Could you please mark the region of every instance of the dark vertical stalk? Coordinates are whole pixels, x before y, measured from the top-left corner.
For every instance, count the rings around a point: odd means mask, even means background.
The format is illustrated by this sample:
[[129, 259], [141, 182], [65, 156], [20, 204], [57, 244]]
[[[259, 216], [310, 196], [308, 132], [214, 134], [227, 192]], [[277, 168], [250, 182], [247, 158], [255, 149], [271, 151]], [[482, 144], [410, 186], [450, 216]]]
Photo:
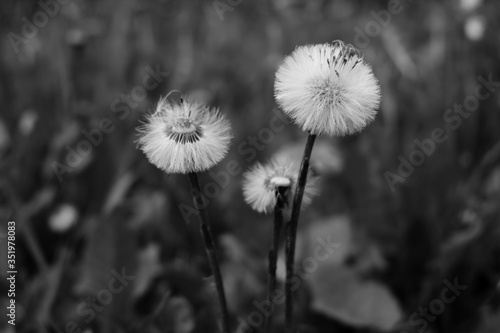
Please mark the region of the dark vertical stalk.
[[204, 242], [206, 252], [208, 257], [211, 270], [214, 277], [221, 313], [221, 318], [223, 333], [229, 333], [229, 319], [223, 283], [218, 260], [217, 255], [215, 242], [211, 230], [205, 205], [197, 175], [196, 173], [189, 173], [189, 177], [191, 182], [192, 192], [195, 204], [199, 212], [199, 216], [201, 224], [201, 232]]
[[306, 144], [304, 154], [302, 160], [298, 177], [298, 182], [293, 201], [291, 220], [286, 224], [286, 273], [285, 294], [286, 298], [285, 319], [286, 319], [285, 326], [286, 332], [292, 332], [293, 321], [292, 318], [293, 316], [292, 279], [294, 275], [295, 247], [298, 222], [304, 190], [306, 185], [310, 159], [311, 154], [316, 137], [316, 134], [309, 134]]
[[[274, 210], [274, 215], [273, 238], [271, 248], [269, 251], [268, 257], [269, 261], [268, 266], [268, 291], [267, 298], [269, 302], [272, 302], [272, 294], [276, 289], [276, 274], [278, 254], [279, 240], [283, 222], [283, 209], [286, 204], [286, 193], [288, 189], [287, 187], [278, 187], [277, 193], [277, 201]], [[265, 333], [269, 332], [269, 329], [272, 322], [272, 312], [265, 320]]]

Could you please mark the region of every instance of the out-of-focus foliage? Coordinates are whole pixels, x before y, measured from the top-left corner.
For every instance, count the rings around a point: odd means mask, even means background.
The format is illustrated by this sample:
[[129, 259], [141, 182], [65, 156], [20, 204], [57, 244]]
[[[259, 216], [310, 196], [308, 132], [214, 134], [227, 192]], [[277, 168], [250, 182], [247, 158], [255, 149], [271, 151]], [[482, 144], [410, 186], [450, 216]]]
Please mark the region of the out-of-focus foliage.
[[[216, 332], [217, 305], [195, 215], [180, 209], [179, 204], [192, 205], [187, 177], [161, 174], [136, 148], [136, 128], [162, 95], [178, 99], [179, 91], [219, 109], [230, 118], [235, 136], [229, 156], [213, 170], [202, 175], [202, 184], [213, 184], [208, 210], [218, 242], [234, 330], [257, 309], [254, 303], [265, 299], [267, 252], [271, 241], [272, 217], [255, 214], [242, 202], [241, 173], [253, 163], [281, 154], [300, 157], [306, 135], [276, 112], [273, 94], [274, 71], [296, 45], [343, 40], [361, 49], [381, 83], [383, 99], [378, 117], [362, 134], [344, 138], [320, 138], [313, 154], [313, 166], [322, 179], [321, 195], [300, 215], [300, 261], [314, 254], [317, 235], [335, 234], [340, 246], [331, 260], [319, 264], [298, 290], [295, 320], [303, 332], [416, 332], [410, 316], [441, 296], [445, 281], [457, 280], [468, 288], [428, 324], [428, 332], [498, 332], [500, 293], [498, 282], [500, 271], [500, 121], [498, 84], [479, 91], [491, 94], [453, 130], [443, 118], [448, 109], [474, 95], [482, 79], [500, 82], [499, 28], [500, 3], [492, 0], [401, 1], [401, 11], [379, 24], [373, 14], [389, 8], [389, 1], [308, 0], [236, 1], [125, 0], [67, 1], [36, 33], [16, 44], [9, 32], [23, 38], [23, 26], [42, 10], [37, 1], [1, 1], [0, 115], [0, 233], [6, 234], [6, 220], [17, 221], [17, 331], [154, 332]], [[414, 141], [429, 139], [436, 128], [446, 128], [447, 139], [392, 191], [384, 175], [388, 171], [397, 174], [401, 161], [418, 148]], [[5, 277], [6, 252], [1, 245], [1, 305], [5, 306], [7, 285]], [[275, 308], [275, 333], [283, 330], [283, 305]], [[130, 280], [115, 281], [124, 271]], [[222, 176], [231, 167], [237, 176]], [[227, 11], [215, 10], [223, 2]]]

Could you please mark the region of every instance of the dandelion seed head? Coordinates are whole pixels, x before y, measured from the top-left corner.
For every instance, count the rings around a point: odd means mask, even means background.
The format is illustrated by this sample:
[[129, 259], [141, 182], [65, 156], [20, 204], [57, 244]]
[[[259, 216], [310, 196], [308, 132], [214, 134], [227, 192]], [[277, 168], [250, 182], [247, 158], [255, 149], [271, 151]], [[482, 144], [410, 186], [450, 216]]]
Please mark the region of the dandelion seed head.
[[165, 98], [159, 102], [154, 114], [149, 116], [145, 124], [139, 128], [140, 137], [138, 141], [140, 148], [146, 155], [151, 163], [168, 173], [184, 173], [204, 171], [210, 168], [224, 158], [228, 151], [231, 134], [229, 122], [216, 110], [197, 103], [182, 99], [178, 103], [170, 102]]
[[370, 66], [365, 62], [357, 49], [340, 41], [336, 41], [330, 44], [310, 45], [298, 47], [290, 56], [286, 57], [276, 74], [275, 87], [275, 96], [278, 103], [287, 114], [304, 130], [319, 135], [333, 135], [340, 136], [357, 133], [375, 118], [380, 99], [380, 88]]
[[[292, 196], [295, 190], [299, 168], [297, 163], [291, 162], [286, 159], [275, 159], [265, 165], [258, 163], [244, 174], [243, 191], [245, 201], [255, 210], [262, 213], [270, 213], [273, 211], [278, 199], [278, 188], [288, 188], [285, 194], [285, 203]], [[306, 206], [312, 201], [312, 197], [318, 193], [318, 178], [310, 173], [308, 181], [305, 188], [302, 205]]]

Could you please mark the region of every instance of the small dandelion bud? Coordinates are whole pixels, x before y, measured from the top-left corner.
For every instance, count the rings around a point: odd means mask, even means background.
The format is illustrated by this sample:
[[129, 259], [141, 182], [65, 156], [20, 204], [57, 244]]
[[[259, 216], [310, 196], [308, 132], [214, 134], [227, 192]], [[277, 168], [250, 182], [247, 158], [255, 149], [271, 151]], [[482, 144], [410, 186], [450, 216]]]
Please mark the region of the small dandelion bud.
[[227, 153], [231, 136], [229, 123], [217, 110], [195, 103], [181, 99], [180, 103], [171, 103], [164, 98], [159, 102], [155, 113], [148, 118], [146, 122], [139, 130], [141, 136], [138, 141], [141, 149], [151, 163], [168, 173], [187, 173], [204, 171], [210, 168], [222, 160]]
[[275, 84], [275, 98], [285, 113], [291, 117], [297, 125], [304, 130], [316, 135], [342, 136], [359, 132], [370, 122], [374, 119], [380, 102], [380, 90], [378, 82], [374, 76], [371, 68], [363, 59], [359, 51], [351, 45], [347, 45], [340, 41], [335, 41], [331, 44], [309, 45], [299, 47], [289, 56], [285, 58], [284, 63], [277, 69]]
[[285, 177], [276, 176], [272, 178], [271, 178], [269, 182], [271, 183], [269, 184], [275, 188], [282, 187], [286, 187], [286, 188], [290, 187], [291, 183], [291, 181], [290, 179]]
[[[244, 174], [243, 191], [245, 201], [255, 210], [262, 213], [271, 213], [277, 202], [278, 188], [289, 188], [286, 192], [287, 198], [293, 195], [297, 182], [297, 175], [299, 168], [295, 163], [291, 163], [284, 159], [276, 159], [265, 165], [258, 163]], [[302, 205], [305, 206], [311, 203], [312, 197], [318, 194], [318, 178], [314, 176], [310, 175], [304, 193]], [[285, 197], [285, 202], [289, 201]]]

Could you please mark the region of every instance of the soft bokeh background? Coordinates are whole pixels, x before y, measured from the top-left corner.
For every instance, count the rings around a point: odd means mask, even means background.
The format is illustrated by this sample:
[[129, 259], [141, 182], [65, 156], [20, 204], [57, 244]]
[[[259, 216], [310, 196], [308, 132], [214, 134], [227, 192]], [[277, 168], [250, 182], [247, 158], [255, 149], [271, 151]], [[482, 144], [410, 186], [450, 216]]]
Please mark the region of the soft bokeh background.
[[[480, 85], [479, 76], [500, 83], [500, 3], [492, 0], [434, 1], [401, 1], [398, 11], [379, 24], [371, 13], [392, 8], [387, 1], [274, 0], [270, 1], [200, 1], [138, 0], [64, 1], [45, 24], [39, 13], [39, 31], [25, 30], [30, 38], [24, 39], [22, 29], [42, 8], [36, 1], [1, 1], [0, 120], [0, 210], [2, 225], [0, 301], [6, 307], [6, 220], [17, 221], [17, 332], [215, 332], [216, 304], [196, 217], [184, 218], [179, 207], [192, 204], [186, 176], [161, 174], [136, 147], [136, 128], [162, 95], [176, 90], [219, 109], [230, 118], [235, 135], [229, 156], [212, 171], [202, 175], [202, 184], [214, 183], [214, 176], [237, 164], [236, 176], [221, 178], [208, 208], [218, 242], [234, 332], [243, 320], [257, 323], [261, 317], [254, 302], [265, 299], [266, 261], [272, 230], [271, 217], [254, 213], [242, 200], [240, 174], [252, 164], [279, 154], [301, 157], [306, 135], [292, 124], [283, 125], [273, 98], [274, 71], [295, 46], [341, 39], [361, 49], [379, 79], [384, 97], [376, 121], [359, 135], [343, 138], [319, 138], [313, 154], [313, 166], [322, 179], [321, 195], [301, 214], [297, 263], [312, 256], [321, 236], [340, 245], [327, 260], [312, 266], [297, 294], [296, 319], [301, 332], [415, 332], [427, 323], [427, 332], [500, 332], [500, 212], [500, 84], [489, 87], [494, 91], [454, 130], [442, 119], [447, 109], [463, 102]], [[402, 159], [418, 148], [413, 141], [428, 139], [435, 128], [447, 128], [448, 139], [391, 190], [386, 178], [387, 172], [397, 173]], [[440, 298], [448, 280], [468, 287], [436, 316], [412, 315]], [[115, 271], [136, 277], [117, 294], [107, 292]], [[164, 72], [159, 85], [140, 96], [144, 78], [153, 70]], [[94, 136], [96, 144], [86, 145], [86, 132], [97, 133], [103, 121], [114, 130]], [[283, 306], [276, 306], [274, 332], [283, 332]], [[1, 331], [14, 332], [2, 313]], [[240, 326], [239, 332], [253, 332], [249, 327]], [[271, 123], [283, 130], [271, 132]]]

